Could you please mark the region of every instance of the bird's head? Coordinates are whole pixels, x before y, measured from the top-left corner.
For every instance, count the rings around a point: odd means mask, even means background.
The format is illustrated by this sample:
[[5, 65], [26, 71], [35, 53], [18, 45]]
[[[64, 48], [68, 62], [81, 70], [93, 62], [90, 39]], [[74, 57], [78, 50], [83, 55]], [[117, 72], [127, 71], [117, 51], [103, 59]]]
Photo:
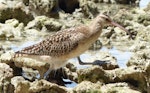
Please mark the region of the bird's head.
[[123, 30], [123, 31], [127, 32], [131, 39], [132, 37], [131, 33], [122, 26], [112, 20], [108, 15], [100, 14], [96, 17], [96, 19], [98, 22], [99, 23], [104, 26], [107, 25], [111, 25], [116, 26]]

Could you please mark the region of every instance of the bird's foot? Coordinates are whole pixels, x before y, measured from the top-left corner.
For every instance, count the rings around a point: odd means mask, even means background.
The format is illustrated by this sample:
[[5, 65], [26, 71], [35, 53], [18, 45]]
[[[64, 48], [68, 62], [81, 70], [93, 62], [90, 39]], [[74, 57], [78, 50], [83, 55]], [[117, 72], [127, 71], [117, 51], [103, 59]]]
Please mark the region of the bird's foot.
[[106, 65], [112, 63], [108, 60], [103, 61], [99, 60], [95, 60], [92, 64], [93, 65], [100, 65], [98, 66]]
[[103, 61], [99, 60], [95, 60], [94, 62], [82, 62], [80, 58], [81, 57], [77, 57], [78, 60], [80, 65], [97, 65], [101, 66], [106, 65], [112, 63], [108, 60]]

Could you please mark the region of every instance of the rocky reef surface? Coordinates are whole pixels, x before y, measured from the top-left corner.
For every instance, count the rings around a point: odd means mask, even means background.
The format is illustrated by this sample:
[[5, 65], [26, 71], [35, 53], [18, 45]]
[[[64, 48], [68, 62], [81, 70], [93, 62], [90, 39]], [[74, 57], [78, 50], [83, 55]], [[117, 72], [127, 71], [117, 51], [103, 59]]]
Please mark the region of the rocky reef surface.
[[[145, 9], [141, 9], [137, 6], [140, 1], [138, 0], [1, 0], [0, 3], [0, 93], [150, 93], [150, 36], [149, 38], [150, 30], [150, 3]], [[130, 39], [128, 35], [117, 27], [105, 27], [101, 35], [97, 41], [93, 44], [85, 54], [90, 54], [96, 56], [93, 58], [84, 58], [88, 61], [95, 60], [109, 60], [110, 64], [99, 66], [94, 66], [96, 65], [80, 68], [78, 68], [78, 64], [75, 64], [69, 60], [66, 66], [56, 71], [51, 71], [51, 72], [47, 80], [42, 79], [39, 77], [43, 77], [45, 72], [49, 69], [49, 64], [41, 62], [31, 59], [27, 58], [13, 59], [14, 51], [26, 46], [30, 43], [39, 41], [43, 39], [47, 36], [56, 32], [62, 29], [78, 26], [82, 24], [88, 24], [98, 13], [106, 13], [116, 22], [123, 25], [125, 28], [131, 32], [134, 38]], [[127, 62], [127, 67], [121, 68], [118, 64], [117, 58], [108, 51], [98, 51], [103, 49], [103, 47], [107, 47], [109, 49], [115, 48], [123, 52], [128, 51], [132, 53], [131, 57]], [[74, 82], [76, 86], [70, 88], [65, 85], [70, 85], [70, 87], [72, 82]]]

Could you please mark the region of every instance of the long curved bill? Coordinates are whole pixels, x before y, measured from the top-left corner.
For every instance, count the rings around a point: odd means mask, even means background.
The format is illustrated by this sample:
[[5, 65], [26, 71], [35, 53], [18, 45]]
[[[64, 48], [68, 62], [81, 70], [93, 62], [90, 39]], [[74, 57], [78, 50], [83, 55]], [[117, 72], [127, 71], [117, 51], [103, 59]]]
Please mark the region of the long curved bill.
[[123, 30], [127, 33], [128, 33], [128, 34], [132, 40], [133, 38], [130, 32], [124, 28], [124, 27], [113, 21], [111, 21], [111, 24], [118, 27]]

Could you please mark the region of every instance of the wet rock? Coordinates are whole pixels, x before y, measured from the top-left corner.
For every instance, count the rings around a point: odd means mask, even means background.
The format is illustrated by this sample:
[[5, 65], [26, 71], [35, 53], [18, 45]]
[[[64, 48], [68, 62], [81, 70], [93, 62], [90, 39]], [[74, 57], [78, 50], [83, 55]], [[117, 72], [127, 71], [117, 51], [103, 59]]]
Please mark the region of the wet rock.
[[124, 25], [125, 23], [124, 24], [125, 20], [133, 20], [133, 18], [132, 14], [128, 11], [126, 10], [128, 9], [120, 9], [117, 13], [113, 18], [114, 21], [120, 24]]
[[[99, 79], [102, 79], [100, 77], [104, 77], [104, 73], [106, 72], [103, 69], [99, 67], [96, 67], [96, 66], [93, 67], [92, 68], [88, 68], [88, 69], [84, 70], [83, 69], [78, 71], [78, 76], [79, 77], [78, 80], [79, 82], [81, 82], [86, 80], [87, 81], [97, 82], [97, 81], [100, 81]], [[92, 73], [98, 74], [97, 75], [92, 74]], [[99, 73], [100, 75], [98, 75]], [[95, 72], [95, 71], [97, 71]], [[93, 72], [91, 73], [91, 72]], [[93, 77], [91, 78], [91, 77]], [[96, 72], [97, 72], [97, 73]], [[101, 74], [100, 74], [101, 73]]]
[[83, 13], [81, 13], [80, 9], [79, 11], [75, 12], [77, 11], [73, 12], [72, 16], [71, 14], [60, 13], [62, 12], [59, 13], [60, 17], [60, 21], [59, 19], [60, 23], [62, 23], [62, 29], [73, 27], [77, 26], [82, 25], [84, 16], [83, 17]]
[[3, 54], [5, 51], [5, 50], [1, 44], [0, 45], [0, 57], [2, 53]]
[[11, 39], [12, 38], [16, 39], [20, 37], [21, 35], [21, 30], [20, 32], [21, 28], [19, 27], [15, 27], [9, 24], [0, 24], [0, 31], [1, 29], [0, 34], [0, 39]]
[[0, 21], [3, 22], [5, 22], [5, 20], [15, 18], [21, 22], [24, 22], [22, 23], [27, 24], [30, 20], [34, 19], [33, 18], [32, 14], [28, 12], [28, 10], [22, 2], [17, 0], [12, 0], [14, 1], [9, 0], [5, 0], [4, 2], [4, 0], [0, 2], [0, 7], [1, 5], [0, 10], [0, 15], [1, 13], [0, 17]]
[[58, 0], [59, 4], [59, 7], [67, 13], [71, 13], [75, 11], [75, 9], [79, 8], [79, 1], [77, 0]]
[[150, 71], [149, 73], [150, 69], [150, 62], [147, 62], [145, 65], [144, 69], [146, 73], [145, 78], [147, 82], [147, 93], [149, 93], [150, 91], [149, 86], [150, 88]]
[[98, 7], [95, 5], [97, 4], [91, 1], [83, 0], [79, 0], [79, 5], [82, 10], [82, 12], [83, 12], [85, 16], [93, 17], [93, 15], [98, 14], [99, 10], [98, 12]]
[[150, 40], [150, 38], [148, 34], [150, 34], [149, 29], [150, 31], [150, 26], [145, 27], [143, 29], [143, 26], [139, 32], [138, 32], [136, 41], [144, 41], [149, 42]]
[[[26, 29], [23, 33], [26, 38], [27, 39], [32, 41], [33, 39], [34, 41], [34, 37], [36, 41], [36, 38], [43, 37], [41, 36], [45, 33], [41, 33], [43, 32], [43, 30], [41, 31], [34, 29]], [[45, 28], [44, 30], [46, 30]], [[37, 40], [37, 42], [38, 42], [38, 41]], [[35, 43], [36, 43], [36, 42], [35, 41]]]
[[[20, 22], [16, 19], [8, 19], [10, 20], [6, 20], [5, 23], [0, 23], [0, 31], [1, 29], [0, 34], [0, 39], [2, 40], [20, 40], [22, 35], [22, 33], [24, 30], [24, 24], [22, 23], [18, 23]], [[10, 41], [6, 42], [8, 43]]]
[[146, 26], [148, 27], [141, 27], [141, 30], [140, 28], [137, 34], [136, 39], [134, 43], [130, 48], [131, 51], [135, 52], [140, 51], [145, 49], [149, 49], [150, 48], [149, 44], [150, 46], [150, 41], [149, 43], [150, 39], [149, 34], [150, 34], [149, 29], [150, 31], [150, 26]]
[[93, 83], [89, 81], [84, 81], [80, 83], [73, 89], [73, 93], [101, 93], [101, 90], [100, 89], [102, 85], [100, 82], [94, 83]]
[[75, 19], [77, 19], [82, 22], [84, 18], [84, 14], [82, 13], [82, 9], [80, 8], [78, 9], [77, 9], [72, 13], [74, 14], [72, 14]]
[[139, 89], [144, 92], [144, 91], [148, 91], [149, 87], [149, 80], [147, 83], [147, 79], [145, 77], [145, 70], [142, 70], [144, 69], [138, 66], [133, 66], [123, 69], [117, 68], [119, 69], [109, 70], [110, 71], [106, 70], [105, 70], [97, 66], [95, 66], [87, 69], [83, 69], [78, 71], [78, 75], [79, 79], [78, 77], [79, 82], [85, 81], [85, 80], [93, 82], [95, 82], [99, 81], [104, 83], [125, 82], [130, 83], [130, 84], [138, 89]]
[[110, 0], [103, 0], [104, 3], [110, 3]]
[[[53, 18], [49, 18], [45, 16], [37, 16], [39, 17], [35, 17], [35, 19], [29, 22], [25, 28], [26, 29], [33, 29], [42, 30], [43, 29], [51, 32], [52, 31], [57, 31], [61, 29], [62, 25], [59, 21]], [[44, 29], [45, 28], [47, 29]]]
[[38, 70], [40, 74], [40, 78], [43, 78], [44, 74], [49, 68], [49, 64], [47, 63], [40, 62], [32, 59], [26, 58], [16, 58], [13, 60], [16, 66], [20, 68], [23, 67], [31, 68], [34, 69]]
[[[0, 58], [1, 62], [6, 63], [13, 66], [10, 67], [14, 67], [20, 68], [25, 67], [35, 69], [39, 71], [41, 79], [42, 77], [43, 79], [44, 74], [49, 68], [49, 64], [47, 63], [40, 62], [33, 59], [26, 58], [22, 57], [17, 58], [13, 58], [14, 52], [13, 51], [9, 52], [8, 52], [2, 55], [1, 56]], [[18, 72], [13, 72], [16, 73]], [[13, 68], [15, 69], [17, 68]]]
[[79, 81], [78, 80], [78, 76], [76, 70], [77, 72], [77, 70], [76, 66], [70, 63], [66, 64], [66, 67], [62, 68], [64, 69], [64, 75], [66, 79], [69, 79], [75, 82]]
[[137, 66], [145, 66], [146, 63], [150, 61], [150, 56], [149, 52], [150, 54], [150, 49], [145, 49], [138, 51], [134, 53], [134, 54], [128, 62], [127, 65], [128, 66], [136, 65]]
[[39, 71], [31, 68], [22, 67], [22, 71], [23, 70], [21, 77], [22, 75], [26, 80], [33, 81], [37, 79], [38, 78], [39, 79], [40, 78]]
[[66, 69], [67, 67], [70, 71], [75, 72], [76, 72], [77, 68], [75, 67], [76, 66], [71, 63], [67, 63], [66, 65]]
[[4, 63], [0, 63], [0, 70], [1, 68], [0, 72], [1, 74], [0, 75], [1, 79], [8, 79], [9, 80], [13, 75], [13, 71], [10, 67], [10, 66]]
[[[102, 31], [101, 36], [103, 38], [107, 38], [107, 39], [111, 37], [114, 33], [114, 31], [112, 27], [108, 27], [107, 29], [103, 29], [103, 33]], [[102, 42], [103, 42], [103, 41], [102, 40]]]
[[[114, 0], [114, 2], [121, 4], [134, 4], [138, 5], [139, 1], [140, 0]], [[109, 0], [111, 1], [113, 0]]]
[[110, 93], [114, 92], [123, 93], [141, 93], [140, 90], [139, 90], [133, 86], [132, 86], [129, 84], [124, 82], [120, 83], [115, 83], [107, 84], [103, 84], [99, 82], [95, 83], [93, 83], [89, 81], [83, 81], [77, 85], [73, 90], [73, 92], [78, 93], [88, 93], [86, 92], [94, 93], [92, 92], [101, 93]]
[[16, 67], [12, 59], [12, 58], [14, 54], [14, 52], [13, 51], [9, 51], [5, 53], [0, 56], [0, 61], [1, 63], [5, 63], [9, 65], [13, 70], [13, 74], [14, 76], [17, 75], [22, 75], [22, 69], [18, 67]]
[[16, 19], [8, 19], [10, 20], [6, 20], [5, 23], [6, 24], [12, 25], [13, 27], [17, 27], [19, 25], [19, 21]]
[[119, 27], [115, 27], [114, 30], [116, 35], [119, 36], [119, 35], [122, 36], [126, 36], [126, 32], [123, 32]]
[[150, 1], [149, 3], [145, 9], [143, 9], [147, 12], [150, 11]]
[[9, 51], [5, 53], [0, 56], [0, 62], [6, 63], [7, 64], [12, 63], [12, 60], [14, 53], [13, 51]]
[[141, 93], [140, 90], [137, 89], [129, 84], [124, 82], [125, 83], [113, 83], [104, 85], [100, 88], [102, 93], [111, 93], [115, 92], [120, 93]]
[[54, 92], [57, 93], [61, 93], [59, 92], [63, 93], [67, 93], [67, 89], [65, 87], [59, 86], [55, 84], [49, 82], [45, 80], [39, 80], [41, 81], [36, 81], [32, 83], [31, 84], [32, 87], [30, 89], [31, 92], [41, 92], [42, 91], [46, 93], [51, 93], [49, 92], [54, 93]]
[[30, 92], [29, 92], [30, 84], [30, 82], [25, 80], [24, 79], [23, 77], [19, 76], [15, 77], [14, 76], [11, 80], [11, 84], [15, 87], [14, 92], [15, 93], [22, 93], [20, 92], [24, 93], [32, 93]]
[[4, 63], [0, 63], [0, 92], [3, 93], [8, 93], [12, 92], [14, 88], [13, 87], [12, 85], [11, 87], [10, 80], [13, 76], [13, 71], [10, 67], [10, 66]]
[[131, 4], [138, 5], [139, 4], [139, 0], [87, 0], [95, 3], [110, 3], [108, 4], [112, 3], [123, 4]]
[[150, 14], [148, 13], [146, 14], [141, 14], [138, 18], [138, 22], [140, 23], [145, 25], [143, 26], [146, 26], [150, 25]]
[[92, 46], [88, 49], [91, 50], [98, 50], [102, 48], [102, 44], [100, 40], [96, 40], [94, 44], [92, 44]]
[[58, 0], [29, 0], [29, 5], [28, 3], [29, 7], [29, 8], [32, 13], [33, 16], [34, 14], [34, 17], [38, 16], [45, 15], [49, 17], [55, 17], [55, 18], [59, 16], [58, 13], [59, 8], [58, 4]]
[[133, 45], [130, 47], [130, 51], [135, 52], [140, 51], [144, 49], [149, 49], [150, 48], [149, 44], [150, 46], [150, 43], [145, 41], [135, 41]]
[[11, 83], [15, 86], [15, 93], [37, 93], [37, 92], [41, 93], [45, 92], [43, 93], [61, 93], [59, 92], [63, 93], [67, 93], [67, 89], [65, 87], [59, 86], [55, 84], [49, 82], [45, 80], [42, 80], [31, 82], [28, 81], [23, 79], [24, 78], [19, 77], [15, 77], [11, 79]]

